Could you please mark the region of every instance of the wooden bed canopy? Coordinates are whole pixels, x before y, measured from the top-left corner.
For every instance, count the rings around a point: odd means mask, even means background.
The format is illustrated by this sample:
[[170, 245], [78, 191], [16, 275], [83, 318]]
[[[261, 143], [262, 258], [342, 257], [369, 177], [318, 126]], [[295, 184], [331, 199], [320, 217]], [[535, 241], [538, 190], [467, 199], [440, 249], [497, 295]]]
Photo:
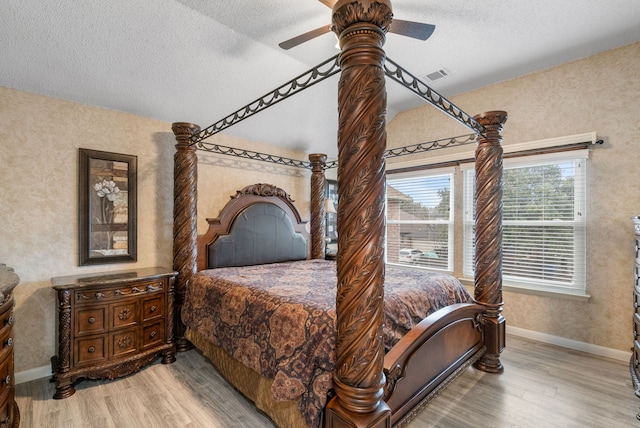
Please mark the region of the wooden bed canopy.
[[[332, 29], [339, 36], [341, 52], [334, 64], [340, 68], [323, 74], [332, 75], [341, 71], [338, 99], [339, 126], [338, 133], [338, 250], [337, 263], [338, 293], [336, 297], [336, 369], [333, 376], [335, 396], [326, 407], [325, 426], [342, 427], [391, 427], [391, 408], [383, 399], [390, 380], [384, 376], [393, 372], [394, 367], [385, 367], [385, 356], [381, 344], [383, 286], [385, 275], [385, 205], [386, 183], [385, 173], [386, 143], [385, 119], [386, 101], [385, 75], [394, 79], [472, 130], [476, 135], [476, 232], [474, 301], [485, 308], [480, 322], [485, 351], [475, 363], [475, 368], [492, 373], [503, 372], [500, 354], [505, 345], [505, 320], [502, 314], [502, 164], [501, 131], [508, 114], [502, 111], [493, 111], [471, 117], [387, 58], [382, 48], [392, 17], [390, 0], [339, 0], [333, 8]], [[256, 109], [245, 108], [202, 131], [196, 124], [177, 122], [171, 126], [176, 137], [174, 203], [174, 270], [179, 272], [176, 284], [176, 308], [175, 333], [179, 351], [189, 349], [180, 317], [180, 310], [189, 280], [197, 272], [197, 143], [270, 105], [263, 97]], [[324, 258], [324, 208], [326, 155], [310, 154], [309, 163], [291, 164], [311, 169], [311, 233], [313, 258]]]

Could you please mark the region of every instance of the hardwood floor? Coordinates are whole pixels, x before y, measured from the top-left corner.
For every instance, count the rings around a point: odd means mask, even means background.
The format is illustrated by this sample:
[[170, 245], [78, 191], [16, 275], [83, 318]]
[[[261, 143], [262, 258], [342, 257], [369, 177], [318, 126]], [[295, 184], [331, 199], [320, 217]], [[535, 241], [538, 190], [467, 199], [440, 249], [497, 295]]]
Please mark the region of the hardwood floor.
[[[640, 421], [636, 419], [640, 400], [634, 396], [627, 364], [612, 360], [516, 337], [509, 336], [502, 360], [505, 367], [505, 374], [493, 375], [469, 369], [432, 402], [409, 426], [413, 428], [433, 427], [444, 428], [487, 427], [640, 427]], [[16, 397], [21, 415], [21, 427], [141, 427], [246, 428], [274, 427], [271, 423], [219, 376], [208, 362], [195, 350], [178, 354], [178, 360], [172, 365], [154, 364], [132, 376], [114, 381], [83, 381], [78, 384], [76, 394], [64, 400], [53, 400], [54, 386], [48, 379], [37, 380], [16, 386]]]

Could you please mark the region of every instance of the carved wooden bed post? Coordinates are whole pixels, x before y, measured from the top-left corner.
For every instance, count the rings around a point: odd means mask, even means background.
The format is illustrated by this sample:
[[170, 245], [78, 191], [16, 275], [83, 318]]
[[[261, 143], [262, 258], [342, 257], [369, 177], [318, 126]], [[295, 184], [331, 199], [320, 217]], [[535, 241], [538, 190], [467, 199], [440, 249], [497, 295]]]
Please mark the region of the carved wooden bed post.
[[197, 270], [197, 158], [195, 145], [191, 145], [191, 138], [200, 131], [200, 126], [191, 123], [177, 122], [172, 124], [172, 129], [177, 141], [174, 159], [174, 195], [173, 250], [173, 269], [179, 273], [176, 280], [174, 314], [174, 329], [176, 344], [176, 350], [179, 352], [191, 349], [191, 344], [184, 338], [185, 328], [181, 318], [181, 312], [187, 284]]
[[324, 205], [326, 190], [326, 180], [324, 170], [325, 163], [327, 158], [326, 154], [310, 154], [309, 157], [312, 167], [311, 187], [310, 208], [310, 218], [312, 247], [311, 254], [311, 259], [325, 259], [325, 205]]
[[384, 154], [386, 147], [385, 114], [386, 106], [385, 74], [382, 67], [385, 57], [383, 47], [386, 30], [391, 22], [392, 13], [390, 1], [384, 0], [339, 0], [333, 7], [333, 29], [339, 36], [342, 52], [339, 60], [342, 71], [339, 84], [338, 104], [339, 118], [338, 143], [338, 194], [340, 203], [338, 209], [338, 252], [337, 265], [338, 287], [336, 302], [337, 331], [336, 348], [336, 367], [333, 378], [336, 395], [329, 403], [326, 413], [327, 427], [390, 427], [390, 409], [382, 399], [385, 377], [383, 373], [384, 352], [382, 338], [384, 280], [385, 198], [386, 187]]
[[476, 302], [488, 308], [484, 316], [484, 337], [486, 352], [474, 365], [477, 369], [498, 374], [504, 370], [500, 360], [500, 354], [505, 345], [505, 319], [501, 314], [503, 305], [502, 296], [502, 158], [503, 149], [500, 145], [502, 138], [500, 134], [503, 125], [507, 119], [507, 113], [503, 111], [491, 111], [474, 117], [486, 130], [484, 135], [479, 136], [476, 152], [476, 229], [475, 283], [474, 296]]

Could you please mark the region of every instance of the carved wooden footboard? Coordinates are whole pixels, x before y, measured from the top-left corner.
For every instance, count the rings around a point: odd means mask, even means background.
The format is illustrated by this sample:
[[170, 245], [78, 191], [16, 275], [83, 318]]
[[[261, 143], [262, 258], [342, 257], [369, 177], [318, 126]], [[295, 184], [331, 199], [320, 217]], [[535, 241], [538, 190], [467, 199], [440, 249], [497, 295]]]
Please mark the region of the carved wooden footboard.
[[422, 321], [406, 335], [384, 356], [384, 372], [387, 380], [383, 398], [391, 410], [391, 422], [393, 426], [404, 426], [451, 381], [480, 357], [484, 351], [484, 346], [481, 325], [483, 313], [485, 309], [482, 305], [462, 303], [449, 306], [436, 312]]

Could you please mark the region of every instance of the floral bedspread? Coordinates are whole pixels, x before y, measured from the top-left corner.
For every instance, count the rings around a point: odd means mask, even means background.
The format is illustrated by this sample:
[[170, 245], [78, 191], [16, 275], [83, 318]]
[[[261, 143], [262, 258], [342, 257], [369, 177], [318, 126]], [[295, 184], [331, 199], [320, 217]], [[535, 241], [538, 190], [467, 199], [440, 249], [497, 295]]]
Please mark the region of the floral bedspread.
[[[332, 386], [332, 374], [335, 363], [335, 304], [337, 279], [335, 262], [320, 260], [309, 260], [256, 266], [221, 268], [199, 272], [193, 277], [187, 289], [182, 314], [184, 324], [195, 330], [255, 371], [274, 380], [272, 391], [275, 400], [296, 400], [309, 426], [318, 426], [327, 395]], [[463, 286], [449, 274], [426, 273], [387, 267], [385, 283], [385, 349], [389, 349], [416, 324], [431, 313], [450, 304], [471, 301], [471, 297]]]

